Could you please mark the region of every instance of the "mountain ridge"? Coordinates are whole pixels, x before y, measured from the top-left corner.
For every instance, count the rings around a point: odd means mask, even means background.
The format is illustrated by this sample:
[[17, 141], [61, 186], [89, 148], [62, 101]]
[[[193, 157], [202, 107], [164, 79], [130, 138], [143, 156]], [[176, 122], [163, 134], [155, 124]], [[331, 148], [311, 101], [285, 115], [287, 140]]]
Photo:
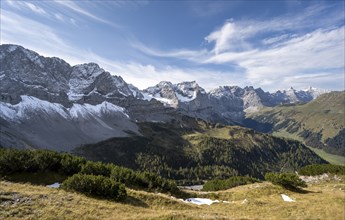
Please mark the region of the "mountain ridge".
[[[136, 122], [151, 122], [170, 123], [175, 120], [180, 121], [184, 115], [194, 118], [199, 118], [208, 122], [230, 125], [241, 124], [245, 118], [246, 110], [254, 110], [263, 106], [276, 105], [275, 96], [258, 88], [251, 87], [224, 86], [207, 92], [194, 81], [174, 84], [170, 82], [163, 82], [144, 90], [140, 90], [134, 86], [125, 82], [121, 76], [112, 75], [95, 63], [80, 64], [72, 66], [60, 58], [52, 57], [44, 57], [35, 52], [18, 45], [0, 45], [1, 82], [0, 89], [0, 101], [2, 109], [0, 120], [1, 130], [0, 135], [1, 145], [42, 147], [41, 138], [51, 148], [70, 150], [82, 144], [98, 142], [112, 137], [125, 137], [138, 133]], [[41, 135], [49, 131], [53, 134], [61, 129], [67, 129], [71, 138], [77, 125], [75, 136], [80, 140], [76, 142], [65, 138], [62, 144], [52, 140], [55, 135]], [[122, 108], [128, 117], [115, 110], [111, 113], [102, 111], [98, 106], [103, 104], [109, 106], [117, 106], [111, 109]], [[46, 106], [46, 102], [51, 103], [50, 107], [55, 106], [54, 114], [49, 119], [47, 112], [39, 106]], [[66, 114], [71, 115], [71, 109], [90, 110], [91, 113], [82, 114], [80, 110], [76, 117], [62, 117]], [[91, 131], [96, 128], [99, 130], [99, 138], [89, 138], [86, 131]], [[53, 124], [57, 121], [62, 123], [58, 126], [45, 127], [48, 122]], [[33, 122], [37, 125], [33, 132], [27, 132]], [[34, 105], [25, 105], [28, 100], [37, 103]], [[286, 93], [277, 91], [279, 97]], [[24, 117], [15, 117], [19, 112]], [[17, 139], [22, 140], [20, 145]], [[294, 95], [296, 90], [291, 90]], [[310, 94], [307, 99], [312, 99]], [[289, 98], [284, 98], [289, 102]]]

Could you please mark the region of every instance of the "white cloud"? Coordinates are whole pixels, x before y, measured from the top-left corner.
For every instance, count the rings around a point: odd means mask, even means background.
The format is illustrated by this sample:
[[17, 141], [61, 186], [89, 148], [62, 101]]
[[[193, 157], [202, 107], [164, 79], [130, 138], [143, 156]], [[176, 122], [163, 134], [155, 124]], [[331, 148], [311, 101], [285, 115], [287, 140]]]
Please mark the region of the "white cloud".
[[58, 14], [60, 13], [55, 13], [54, 16], [56, 19], [63, 22], [65, 20], [63, 16], [64, 15]]
[[53, 55], [54, 52], [58, 52], [65, 49], [71, 49], [49, 26], [40, 23], [33, 20], [29, 19], [8, 11], [1, 9], [1, 30], [0, 28], [1, 37], [0, 41], [2, 44], [6, 43], [10, 43], [17, 44], [29, 47], [34, 50], [39, 49], [46, 54]]
[[187, 68], [180, 68], [172, 66], [155, 66], [151, 64], [146, 64], [146, 65], [135, 62], [119, 62], [121, 61], [107, 59], [91, 52], [86, 55], [90, 61], [98, 63], [102, 67], [113, 74], [122, 76], [126, 82], [131, 83], [141, 89], [143, 89], [156, 84], [162, 81], [169, 81], [176, 83], [183, 81], [196, 81], [207, 90], [213, 89], [221, 85], [239, 85], [244, 86], [243, 82], [238, 80], [239, 77], [228, 72], [216, 71], [199, 68], [195, 68], [191, 69]]
[[72, 1], [67, 1], [55, 0], [54, 2], [63, 6], [73, 11], [85, 16], [102, 23], [110, 25], [114, 27], [119, 27], [119, 25], [118, 25], [113, 22], [108, 21], [93, 14], [94, 13], [89, 12], [78, 5]]
[[225, 51], [229, 49], [233, 46], [231, 40], [235, 40], [236, 36], [235, 34], [236, 32], [234, 23], [230, 22], [226, 22], [220, 29], [213, 32], [204, 39], [209, 43], [214, 42], [215, 42], [215, 45], [214, 50], [217, 55], [221, 52]]
[[201, 59], [199, 58], [208, 54], [208, 52], [206, 49], [200, 50], [194, 50], [182, 49], [178, 49], [170, 51], [163, 51], [151, 48], [150, 48], [139, 42], [138, 42], [130, 44], [132, 47], [146, 54], [159, 57], [171, 57], [175, 58], [184, 59], [195, 61], [198, 61], [195, 59], [196, 57], [199, 61]]
[[283, 34], [283, 35], [272, 37], [263, 39], [262, 42], [264, 45], [268, 45], [273, 44], [279, 42], [283, 40], [285, 40], [290, 37], [292, 37], [288, 34]]
[[40, 7], [28, 2], [24, 2], [24, 4], [34, 12], [42, 15], [48, 15], [46, 11]]
[[28, 2], [20, 1], [10, 0], [6, 0], [5, 3], [10, 6], [17, 9], [21, 10], [24, 9], [28, 9], [37, 14], [45, 16], [49, 16], [49, 14], [42, 8], [32, 3]]

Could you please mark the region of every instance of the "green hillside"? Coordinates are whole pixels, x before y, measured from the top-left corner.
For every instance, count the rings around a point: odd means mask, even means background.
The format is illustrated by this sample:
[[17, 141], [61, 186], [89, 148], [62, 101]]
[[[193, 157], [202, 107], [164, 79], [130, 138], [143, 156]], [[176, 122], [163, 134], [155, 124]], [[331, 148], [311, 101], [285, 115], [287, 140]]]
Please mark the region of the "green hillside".
[[236, 126], [218, 126], [207, 124], [202, 121], [192, 121], [183, 124], [139, 123], [142, 135], [123, 138], [113, 138], [99, 143], [82, 146], [73, 152], [92, 160], [108, 162], [138, 170], [153, 172], [168, 178], [178, 180], [180, 184], [186, 183], [198, 183], [203, 180], [218, 178], [224, 179], [236, 175], [248, 175], [260, 178], [267, 172], [276, 171], [292, 171], [308, 164], [321, 163], [327, 163], [300, 142], [277, 137]]
[[[322, 95], [310, 103], [276, 107], [270, 108], [265, 108], [258, 112], [248, 114], [247, 117], [256, 121], [262, 124], [271, 125], [270, 131], [282, 136], [302, 140], [310, 147], [322, 149], [329, 153], [345, 156], [345, 147], [344, 143], [345, 139], [345, 92], [333, 92]], [[255, 126], [249, 126], [251, 127], [255, 129]]]

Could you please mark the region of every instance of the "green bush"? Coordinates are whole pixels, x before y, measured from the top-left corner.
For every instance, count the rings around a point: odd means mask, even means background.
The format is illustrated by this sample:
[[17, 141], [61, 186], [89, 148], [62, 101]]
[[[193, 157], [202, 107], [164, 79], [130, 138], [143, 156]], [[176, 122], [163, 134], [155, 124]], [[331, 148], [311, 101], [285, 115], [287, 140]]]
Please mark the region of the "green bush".
[[113, 179], [118, 182], [124, 183], [126, 186], [134, 188], [141, 188], [142, 182], [138, 174], [138, 172], [136, 172], [130, 169], [113, 165], [112, 168], [110, 176]]
[[20, 172], [46, 172], [50, 171], [55, 172], [59, 172], [66, 175], [71, 175], [80, 172], [82, 165], [87, 161], [83, 158], [71, 155], [66, 153], [62, 154], [53, 151], [45, 150], [29, 150], [7, 149], [0, 148], [0, 174], [10, 174]]
[[32, 152], [28, 151], [23, 151], [15, 149], [7, 149], [1, 148], [0, 151], [0, 174], [9, 174], [28, 170], [32, 170], [37, 169], [33, 166], [36, 165], [34, 163], [33, 156]]
[[223, 180], [213, 180], [207, 181], [204, 185], [202, 190], [205, 191], [213, 191], [224, 190], [235, 187], [240, 185], [244, 185], [252, 183], [259, 182], [259, 180], [251, 177], [243, 176], [236, 176], [234, 177], [230, 177], [229, 179]]
[[61, 154], [60, 154], [56, 152], [45, 150], [37, 150], [35, 151], [31, 151], [33, 158], [32, 168], [35, 169], [32, 171], [42, 171], [40, 172], [49, 171], [59, 171], [61, 167]]
[[74, 191], [79, 192], [85, 194], [89, 196], [94, 196], [111, 199], [118, 200], [122, 200], [126, 198], [126, 194], [125, 185], [118, 183], [111, 179], [107, 177], [99, 175], [97, 176], [93, 175], [79, 174], [75, 174], [67, 179], [62, 183], [61, 188], [70, 191]]
[[265, 176], [265, 180], [268, 181], [272, 182], [273, 184], [283, 186], [284, 188], [291, 189], [296, 189], [300, 187], [307, 187], [306, 183], [298, 177], [299, 176], [293, 173], [266, 173]]
[[179, 191], [175, 182], [176, 181], [169, 180], [161, 177], [156, 174], [151, 173], [147, 172], [136, 172], [127, 168], [120, 167], [116, 165], [112, 166], [111, 178], [115, 180], [116, 181], [123, 183], [127, 186], [133, 188], [140, 189], [144, 189], [149, 191], [153, 191], [166, 192], [174, 193]]
[[69, 155], [71, 154], [64, 153], [63, 155], [62, 153], [61, 164], [61, 172], [66, 175], [72, 175], [80, 172], [82, 168], [82, 166], [86, 163], [86, 159], [85, 158]]
[[111, 171], [112, 173], [113, 165], [111, 164], [107, 164], [100, 162], [87, 161], [81, 168], [81, 173], [86, 174], [96, 175], [100, 175], [108, 177], [110, 177]]
[[151, 191], [169, 192], [174, 193], [178, 192], [179, 190], [177, 187], [176, 182], [174, 181], [163, 178], [155, 174], [147, 172], [143, 172], [139, 174], [140, 184], [142, 184], [142, 188], [143, 187]]
[[328, 173], [340, 175], [345, 175], [345, 166], [329, 164], [316, 164], [314, 165], [308, 165], [300, 169], [299, 172], [300, 175], [307, 175], [311, 176], [316, 175], [320, 175], [324, 173]]

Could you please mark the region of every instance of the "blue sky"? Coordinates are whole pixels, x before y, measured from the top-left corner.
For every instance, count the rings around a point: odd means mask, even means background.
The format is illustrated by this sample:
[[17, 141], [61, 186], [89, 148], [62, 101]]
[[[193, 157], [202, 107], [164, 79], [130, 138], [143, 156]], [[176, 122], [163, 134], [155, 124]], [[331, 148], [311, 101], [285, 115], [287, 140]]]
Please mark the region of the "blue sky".
[[344, 90], [344, 54], [345, 10], [344, 1], [158, 1], [64, 1], [28, 1], [1, 0], [1, 44], [7, 43], [18, 44], [46, 56], [58, 56], [73, 65], [88, 62], [95, 62], [112, 74], [121, 76], [128, 82], [142, 89], [164, 80], [176, 82], [195, 80], [207, 90], [223, 85], [234, 85], [243, 86], [250, 85], [272, 91], [294, 87], [300, 90], [309, 86], [334, 90]]

